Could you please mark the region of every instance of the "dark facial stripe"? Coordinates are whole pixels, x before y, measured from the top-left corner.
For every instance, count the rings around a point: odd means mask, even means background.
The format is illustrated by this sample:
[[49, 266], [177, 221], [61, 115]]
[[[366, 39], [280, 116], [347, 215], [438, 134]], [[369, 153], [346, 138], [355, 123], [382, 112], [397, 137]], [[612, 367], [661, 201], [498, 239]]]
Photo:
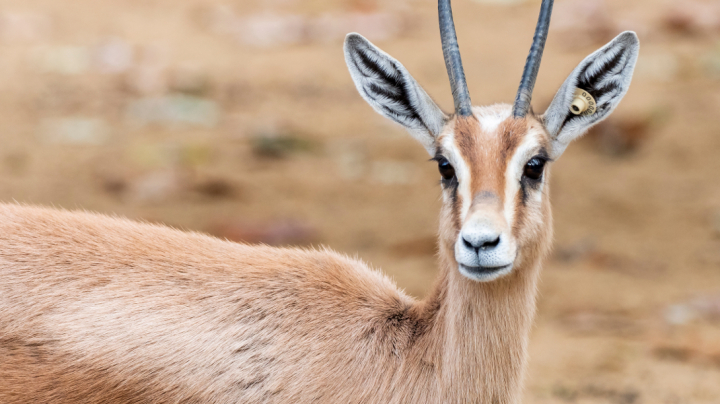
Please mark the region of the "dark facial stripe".
[[461, 229], [462, 225], [460, 218], [461, 218], [462, 202], [462, 196], [458, 195], [458, 188], [457, 184], [450, 190], [451, 196], [453, 224], [455, 225], [455, 229], [459, 231]]
[[517, 199], [514, 208], [515, 209], [514, 220], [512, 231], [513, 236], [517, 239], [520, 237], [520, 231], [524, 226], [525, 214], [527, 206], [528, 191], [525, 186], [521, 186], [519, 191], [517, 191], [521, 193]]
[[[539, 188], [546, 182], [548, 168], [546, 165], [542, 178], [538, 181], [531, 181], [525, 178], [521, 180], [521, 185], [518, 191], [517, 201], [514, 207], [515, 211], [514, 220], [512, 231], [514, 237], [520, 238], [520, 233], [524, 226], [526, 217], [526, 213], [530, 196], [533, 192], [539, 192]], [[548, 152], [549, 146], [548, 140], [544, 138], [541, 141], [541, 147], [532, 158], [537, 157], [544, 159], [547, 162], [551, 162]]]

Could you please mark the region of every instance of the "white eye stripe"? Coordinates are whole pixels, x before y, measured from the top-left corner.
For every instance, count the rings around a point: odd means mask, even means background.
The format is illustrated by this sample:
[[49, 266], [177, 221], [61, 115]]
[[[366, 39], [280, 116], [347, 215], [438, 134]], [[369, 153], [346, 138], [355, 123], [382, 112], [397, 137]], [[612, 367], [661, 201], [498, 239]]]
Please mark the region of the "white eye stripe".
[[471, 173], [469, 168], [462, 157], [460, 155], [455, 144], [455, 137], [453, 132], [448, 132], [442, 139], [442, 146], [446, 153], [445, 157], [455, 169], [456, 177], [458, 181], [458, 187], [456, 192], [460, 196], [462, 204], [460, 213], [461, 217], [460, 218], [461, 222], [465, 220], [472, 201], [470, 184], [471, 186]]
[[520, 191], [522, 174], [526, 163], [530, 159], [535, 156], [541, 146], [542, 133], [536, 130], [531, 129], [525, 137], [506, 166], [505, 179], [505, 201], [504, 212], [505, 218], [509, 224], [514, 223], [515, 215], [515, 208]]

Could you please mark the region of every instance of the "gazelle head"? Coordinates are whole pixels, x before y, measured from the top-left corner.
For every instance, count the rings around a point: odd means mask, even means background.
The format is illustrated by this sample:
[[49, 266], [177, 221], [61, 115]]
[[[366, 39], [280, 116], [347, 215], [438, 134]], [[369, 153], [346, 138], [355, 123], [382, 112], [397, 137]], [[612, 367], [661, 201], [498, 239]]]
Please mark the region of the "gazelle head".
[[[545, 113], [536, 116], [529, 106], [549, 26], [553, 0], [543, 0], [540, 16], [534, 40], [514, 105], [496, 105], [488, 107], [472, 107], [459, 52], [449, 0], [439, 0], [440, 27], [444, 54], [455, 103], [455, 113], [449, 115], [443, 112], [410, 75], [403, 65], [358, 34], [348, 34], [345, 43], [345, 57], [352, 77], [360, 94], [377, 112], [405, 127], [425, 148], [439, 167], [443, 192], [443, 207], [441, 217], [440, 250], [453, 257], [461, 274], [473, 280], [491, 281], [510, 273], [532, 255], [545, 248], [551, 232], [551, 216], [547, 185], [549, 167], [564, 151], [570, 142], [584, 134], [590, 127], [607, 117], [615, 108], [628, 90], [639, 51], [638, 37], [632, 32], [625, 32], [581, 62], [562, 85]], [[583, 90], [585, 98], [576, 96], [578, 89]]]

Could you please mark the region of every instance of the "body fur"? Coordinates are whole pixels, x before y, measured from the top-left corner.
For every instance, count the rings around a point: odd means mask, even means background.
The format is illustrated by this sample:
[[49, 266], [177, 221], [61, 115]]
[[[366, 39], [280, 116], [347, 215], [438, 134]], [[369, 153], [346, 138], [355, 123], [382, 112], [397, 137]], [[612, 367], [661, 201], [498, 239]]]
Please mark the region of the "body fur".
[[532, 318], [536, 270], [522, 271], [493, 285], [467, 282], [447, 264], [434, 291], [425, 301], [413, 301], [385, 277], [361, 262], [330, 252], [241, 245], [205, 236], [106, 216], [3, 204], [0, 209], [0, 403], [93, 403], [128, 402], [251, 403], [431, 403], [470, 402], [467, 397], [488, 398], [471, 402], [509, 402], [508, 391], [520, 383], [518, 376], [524, 364], [527, 333]]

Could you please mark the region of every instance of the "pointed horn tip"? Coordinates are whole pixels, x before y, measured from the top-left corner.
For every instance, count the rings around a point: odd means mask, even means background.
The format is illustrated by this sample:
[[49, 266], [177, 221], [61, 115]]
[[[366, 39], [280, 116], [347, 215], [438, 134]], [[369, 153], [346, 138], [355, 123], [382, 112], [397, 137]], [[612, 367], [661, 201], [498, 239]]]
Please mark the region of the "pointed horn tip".
[[472, 116], [472, 107], [468, 88], [460, 53], [450, 0], [438, 0], [438, 8], [440, 27], [440, 31], [443, 54], [451, 85], [451, 89], [455, 105], [455, 114], [461, 116]]
[[525, 65], [521, 82], [513, 109], [515, 118], [525, 117], [531, 108], [530, 102], [539, 70], [549, 29], [551, 19], [554, 0], [543, 0], [540, 11], [540, 15], [536, 27], [533, 41], [530, 52]]

